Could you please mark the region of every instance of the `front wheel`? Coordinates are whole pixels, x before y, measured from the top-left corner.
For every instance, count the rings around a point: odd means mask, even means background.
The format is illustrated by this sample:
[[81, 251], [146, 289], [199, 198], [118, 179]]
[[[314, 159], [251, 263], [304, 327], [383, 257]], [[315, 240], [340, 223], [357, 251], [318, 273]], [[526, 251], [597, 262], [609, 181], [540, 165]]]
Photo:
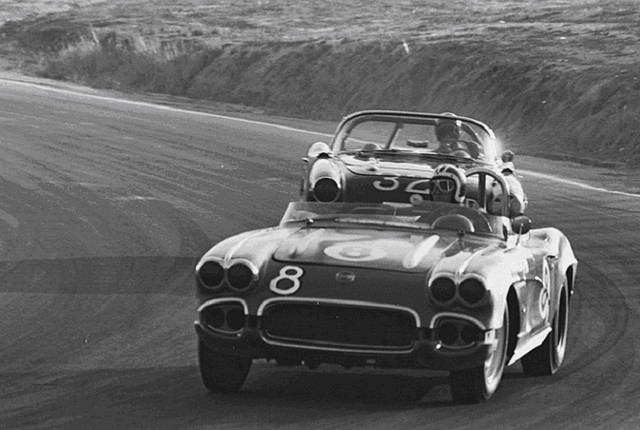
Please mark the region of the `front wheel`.
[[450, 384], [453, 401], [456, 403], [480, 403], [490, 398], [495, 392], [501, 381], [507, 359], [508, 340], [509, 330], [509, 313], [508, 306], [505, 305], [502, 328], [495, 330], [495, 340], [496, 344], [489, 354], [483, 365], [468, 369], [450, 371]]
[[566, 276], [561, 290], [558, 305], [552, 321], [552, 329], [542, 344], [530, 352], [526, 355], [522, 357], [521, 362], [524, 373], [530, 376], [538, 376], [553, 375], [558, 371], [565, 357], [568, 331], [569, 300], [568, 299], [567, 283]]
[[208, 348], [200, 339], [198, 342], [198, 351], [199, 365], [202, 379], [206, 388], [212, 392], [235, 392], [239, 390], [243, 384], [249, 372], [252, 362], [251, 358], [238, 357], [223, 355], [217, 353]]

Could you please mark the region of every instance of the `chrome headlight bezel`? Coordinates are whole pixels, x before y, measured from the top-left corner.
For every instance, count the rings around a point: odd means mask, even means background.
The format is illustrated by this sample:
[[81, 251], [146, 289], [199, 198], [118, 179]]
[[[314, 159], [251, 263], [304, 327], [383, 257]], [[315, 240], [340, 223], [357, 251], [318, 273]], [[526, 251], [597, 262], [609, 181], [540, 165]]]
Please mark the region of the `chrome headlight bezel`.
[[434, 304], [441, 307], [448, 307], [459, 304], [468, 309], [477, 309], [485, 306], [489, 303], [490, 293], [486, 286], [485, 280], [475, 275], [465, 277], [461, 279], [454, 278], [456, 277], [439, 274], [430, 280], [427, 288], [430, 301]]
[[[323, 203], [331, 203], [335, 202], [340, 198], [342, 191], [341, 185], [335, 178], [327, 176], [323, 176], [315, 179], [310, 190], [312, 195], [316, 201]], [[323, 190], [318, 191], [318, 187], [319, 183], [322, 188], [326, 184], [326, 186], [332, 186], [334, 187], [330, 192]], [[318, 195], [326, 192], [332, 197], [330, 199], [324, 197], [326, 196]]]
[[489, 293], [484, 282], [480, 279], [476, 277], [468, 277], [460, 282], [457, 289], [457, 293], [460, 300], [466, 307], [473, 308], [477, 308], [487, 304]]
[[[252, 261], [242, 258], [227, 260], [216, 257], [207, 257], [199, 262], [196, 268], [196, 277], [198, 284], [208, 291], [217, 292], [227, 288], [234, 292], [241, 293], [251, 290], [259, 282], [259, 269]], [[216, 283], [207, 284], [204, 279], [202, 273], [203, 267], [216, 267], [210, 265], [216, 265], [223, 270], [223, 275], [220, 281]], [[245, 285], [238, 285], [234, 278], [236, 277], [232, 272], [230, 277], [230, 271], [236, 268], [242, 268], [246, 269], [248, 273], [243, 274], [247, 281], [243, 281]]]

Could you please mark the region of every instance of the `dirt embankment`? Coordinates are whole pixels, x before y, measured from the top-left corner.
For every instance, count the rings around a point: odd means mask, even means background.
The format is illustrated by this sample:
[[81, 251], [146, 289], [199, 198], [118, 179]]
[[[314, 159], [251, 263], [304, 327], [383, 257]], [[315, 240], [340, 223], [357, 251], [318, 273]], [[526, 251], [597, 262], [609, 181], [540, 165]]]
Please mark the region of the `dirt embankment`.
[[[568, 154], [627, 162], [634, 167], [640, 165], [640, 70], [639, 64], [569, 63], [531, 46], [531, 50], [480, 41], [441, 40], [437, 43], [400, 43], [396, 41], [319, 41], [244, 43], [215, 47], [183, 46], [180, 55], [160, 56], [143, 52], [130, 41], [113, 34], [98, 41], [95, 34], [73, 27], [73, 34], [47, 35], [48, 40], [91, 40], [90, 45], [62, 52], [56, 47], [50, 49], [36, 69], [43, 76], [84, 83], [92, 86], [130, 91], [148, 91], [257, 107], [271, 113], [309, 118], [336, 120], [350, 111], [372, 108], [384, 108], [438, 112], [450, 111], [482, 120], [494, 128], [507, 146], [526, 153]], [[24, 31], [15, 31], [19, 42], [43, 53], [41, 38], [26, 35]]]

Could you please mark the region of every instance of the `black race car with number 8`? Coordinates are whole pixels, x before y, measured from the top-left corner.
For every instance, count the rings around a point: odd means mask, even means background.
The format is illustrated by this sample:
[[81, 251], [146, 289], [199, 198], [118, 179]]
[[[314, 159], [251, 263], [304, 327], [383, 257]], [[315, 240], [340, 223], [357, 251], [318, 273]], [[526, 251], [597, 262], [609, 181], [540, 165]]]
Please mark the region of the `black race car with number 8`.
[[[457, 402], [479, 402], [488, 399], [499, 386], [505, 367], [520, 360], [526, 375], [552, 375], [558, 371], [566, 353], [570, 298], [575, 288], [577, 262], [568, 239], [556, 228], [531, 229], [531, 220], [523, 215], [512, 217], [509, 199], [495, 200], [493, 194], [510, 195], [509, 185], [501, 174], [483, 166], [472, 167], [463, 172], [453, 164], [441, 166], [441, 172], [425, 184], [432, 197], [404, 202], [291, 202], [278, 226], [243, 233], [224, 240], [212, 247], [196, 265], [198, 358], [204, 385], [213, 392], [239, 391], [255, 359], [275, 360], [279, 365], [304, 365], [313, 369], [323, 363], [384, 368], [448, 370], [452, 397]], [[474, 184], [470, 198], [466, 184]]]

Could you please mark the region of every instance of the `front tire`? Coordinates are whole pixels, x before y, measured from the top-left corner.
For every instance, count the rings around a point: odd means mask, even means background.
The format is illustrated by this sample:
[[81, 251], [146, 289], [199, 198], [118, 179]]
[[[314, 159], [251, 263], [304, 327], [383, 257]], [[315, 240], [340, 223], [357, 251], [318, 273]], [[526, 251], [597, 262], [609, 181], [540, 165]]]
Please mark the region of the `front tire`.
[[198, 340], [198, 354], [200, 371], [203, 382], [206, 388], [212, 392], [237, 392], [243, 384], [249, 372], [252, 362], [251, 358], [229, 356], [216, 353], [206, 346], [202, 340]]
[[561, 290], [558, 305], [552, 321], [552, 330], [547, 336], [543, 343], [523, 357], [522, 356], [521, 362], [524, 373], [529, 376], [548, 376], [557, 373], [565, 357], [568, 331], [569, 302], [566, 276]]
[[509, 331], [509, 312], [508, 305], [505, 304], [505, 308], [502, 327], [496, 330], [496, 346], [486, 359], [484, 364], [470, 369], [456, 370], [450, 372], [450, 385], [453, 401], [456, 403], [479, 403], [487, 400], [492, 396], [500, 384], [507, 360], [508, 341]]

